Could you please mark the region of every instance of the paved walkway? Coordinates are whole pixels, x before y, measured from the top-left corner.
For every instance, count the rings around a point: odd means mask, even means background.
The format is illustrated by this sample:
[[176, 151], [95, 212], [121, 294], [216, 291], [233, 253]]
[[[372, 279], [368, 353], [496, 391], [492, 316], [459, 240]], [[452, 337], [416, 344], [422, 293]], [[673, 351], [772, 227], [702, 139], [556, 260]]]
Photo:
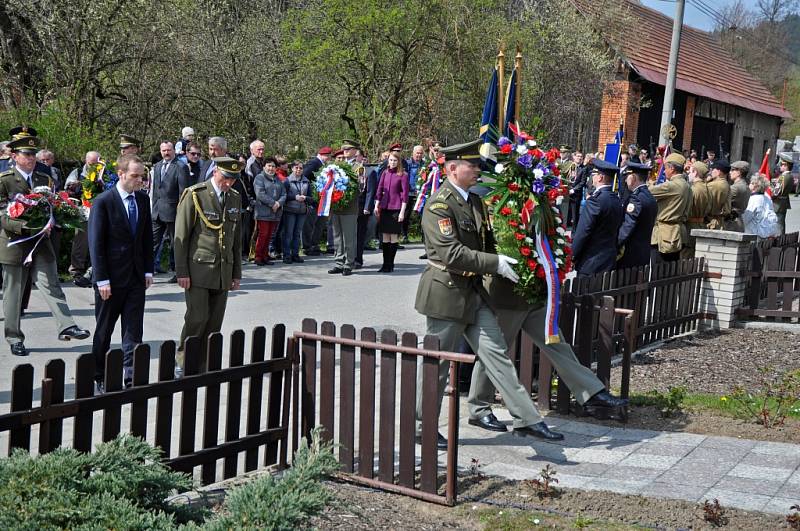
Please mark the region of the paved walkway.
[[[558, 487], [612, 491], [618, 493], [681, 499], [693, 502], [717, 499], [724, 506], [781, 514], [790, 513], [790, 507], [800, 501], [800, 445], [671, 432], [664, 432], [603, 426], [558, 418], [546, 419], [549, 426], [565, 434], [565, 440], [552, 443], [479, 429], [467, 424], [466, 405], [462, 400], [460, 432], [459, 465], [468, 469], [473, 458], [478, 460], [484, 473], [518, 480], [536, 478], [548, 463], [557, 471]], [[494, 413], [501, 421], [511, 421], [507, 410], [497, 407]]]

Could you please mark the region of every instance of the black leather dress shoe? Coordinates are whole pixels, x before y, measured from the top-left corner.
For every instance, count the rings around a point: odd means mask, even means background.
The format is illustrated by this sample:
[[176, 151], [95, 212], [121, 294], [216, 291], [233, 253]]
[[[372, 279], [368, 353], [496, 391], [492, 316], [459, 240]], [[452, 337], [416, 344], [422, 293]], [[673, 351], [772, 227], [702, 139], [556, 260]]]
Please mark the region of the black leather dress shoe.
[[88, 288], [92, 287], [92, 283], [90, 279], [89, 279], [84, 276], [77, 276], [73, 278], [73, 283], [78, 287], [84, 288]]
[[596, 407], [615, 408], [623, 407], [628, 405], [629, 401], [630, 400], [618, 397], [611, 394], [606, 390], [602, 390], [590, 398], [587, 402], [583, 404], [584, 408]]
[[427, 254], [423, 254], [418, 258], [421, 260], [426, 260], [428, 259], [428, 255]]
[[344, 269], [339, 267], [335, 267], [329, 270], [328, 269], [328, 274], [339, 274], [343, 273]]
[[311, 250], [305, 252], [306, 256], [320, 256], [321, 254], [322, 253], [318, 250]]
[[292, 257], [291, 260], [294, 263], [303, 263], [304, 261], [304, 259], [298, 256], [294, 257]]
[[29, 354], [27, 350], [22, 342], [18, 342], [11, 345], [10, 348], [12, 355], [17, 356], [28, 356]]
[[352, 275], [352, 269], [346, 268], [342, 270], [342, 275], [344, 276], [348, 276]]
[[515, 428], [513, 434], [520, 437], [531, 436], [550, 441], [563, 440], [564, 436], [563, 434], [551, 431], [544, 421], [543, 421], [536, 424], [520, 428]]
[[[447, 439], [439, 433], [437, 433], [437, 449], [442, 450], [447, 450]], [[416, 444], [422, 444], [422, 435], [416, 435], [415, 440]]]
[[168, 283], [173, 284], [177, 284], [177, 275], [173, 275], [173, 277], [169, 279]]
[[64, 341], [68, 341], [74, 339], [82, 340], [86, 339], [90, 336], [90, 332], [88, 330], [80, 328], [76, 324], [60, 332], [57, 339]]
[[491, 411], [489, 414], [479, 418], [471, 418], [468, 420], [468, 424], [482, 428], [486, 430], [498, 432], [507, 432], [507, 428], [506, 425], [499, 421]]

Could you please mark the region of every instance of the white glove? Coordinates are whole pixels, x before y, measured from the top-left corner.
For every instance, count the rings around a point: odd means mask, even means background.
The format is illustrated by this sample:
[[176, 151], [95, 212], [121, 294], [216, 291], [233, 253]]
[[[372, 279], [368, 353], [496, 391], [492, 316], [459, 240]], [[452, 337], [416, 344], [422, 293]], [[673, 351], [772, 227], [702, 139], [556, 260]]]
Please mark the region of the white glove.
[[503, 255], [498, 255], [498, 262], [497, 273], [515, 283], [519, 282], [519, 276], [514, 270], [512, 266], [518, 263], [516, 259]]

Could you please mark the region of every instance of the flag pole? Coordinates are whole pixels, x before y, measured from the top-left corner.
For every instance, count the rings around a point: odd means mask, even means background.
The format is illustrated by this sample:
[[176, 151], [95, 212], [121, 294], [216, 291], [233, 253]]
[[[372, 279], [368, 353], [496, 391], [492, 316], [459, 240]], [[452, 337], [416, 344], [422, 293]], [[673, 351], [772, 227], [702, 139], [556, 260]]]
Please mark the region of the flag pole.
[[514, 66], [516, 73], [515, 100], [515, 106], [514, 113], [515, 119], [519, 124], [520, 115], [521, 97], [520, 99], [521, 89], [521, 81], [522, 55], [520, 46], [518, 44], [516, 51]]
[[497, 101], [498, 109], [498, 113], [497, 117], [498, 121], [498, 135], [502, 135], [504, 130], [504, 118], [505, 98], [503, 90], [504, 82], [504, 71], [505, 65], [504, 46], [501, 42], [497, 57], [498, 79], [498, 96]]

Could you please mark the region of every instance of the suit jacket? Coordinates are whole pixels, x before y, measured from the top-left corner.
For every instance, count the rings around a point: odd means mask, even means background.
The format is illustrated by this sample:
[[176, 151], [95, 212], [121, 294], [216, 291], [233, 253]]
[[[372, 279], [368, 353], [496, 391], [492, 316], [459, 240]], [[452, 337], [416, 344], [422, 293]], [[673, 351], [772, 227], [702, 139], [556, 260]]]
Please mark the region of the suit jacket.
[[152, 204], [152, 219], [164, 222], [174, 222], [176, 218], [177, 206], [182, 193], [190, 184], [189, 169], [185, 164], [173, 159], [167, 168], [166, 173], [162, 173], [166, 162], [162, 160], [155, 164], [153, 171], [151, 198]]
[[378, 175], [377, 168], [373, 166], [367, 166], [365, 169], [366, 176], [363, 190], [359, 190], [358, 205], [359, 203], [359, 214], [363, 215], [363, 210], [368, 210], [370, 216], [374, 208], [375, 195], [378, 187]]
[[213, 163], [211, 159], [199, 161], [200, 170], [198, 179], [197, 180], [198, 183], [203, 182], [211, 178], [213, 174], [213, 171], [209, 171]]
[[596, 190], [586, 201], [581, 213], [578, 225], [575, 231], [572, 248], [575, 267], [578, 273], [584, 275], [592, 275], [599, 272], [611, 271], [616, 264], [617, 246], [617, 236], [623, 217], [623, 210], [618, 196], [612, 190], [609, 185]]
[[624, 220], [618, 235], [618, 247], [624, 247], [624, 254], [617, 263], [617, 269], [645, 266], [649, 263], [651, 250], [650, 241], [658, 210], [657, 203], [648, 189], [646, 185], [641, 185], [632, 192], [625, 207]]
[[137, 191], [134, 196], [137, 208], [137, 223], [135, 235], [131, 231], [126, 207], [116, 186], [105, 193], [99, 195], [93, 204], [88, 226], [88, 237], [94, 282], [107, 280], [111, 282], [112, 292], [116, 288], [124, 288], [144, 282], [146, 273], [154, 273], [152, 224], [149, 197], [143, 192]]
[[320, 159], [316, 156], [309, 160], [308, 160], [304, 166], [302, 175], [308, 179], [312, 184], [315, 180], [315, 173], [319, 171], [326, 163], [323, 163]]
[[[8, 205], [17, 193], [26, 194], [32, 192], [28, 182], [16, 168], [12, 168], [0, 174], [0, 227], [0, 264], [5, 264], [21, 266], [25, 258], [37, 243], [33, 240], [8, 247], [9, 242], [34, 235], [39, 230], [33, 231], [25, 227], [25, 222], [19, 219], [12, 219], [7, 212]], [[45, 261], [55, 261], [55, 255], [50, 238], [44, 237], [36, 248], [35, 256], [39, 259]], [[50, 176], [35, 170], [32, 175], [33, 187], [45, 186], [52, 187], [52, 180]]]

